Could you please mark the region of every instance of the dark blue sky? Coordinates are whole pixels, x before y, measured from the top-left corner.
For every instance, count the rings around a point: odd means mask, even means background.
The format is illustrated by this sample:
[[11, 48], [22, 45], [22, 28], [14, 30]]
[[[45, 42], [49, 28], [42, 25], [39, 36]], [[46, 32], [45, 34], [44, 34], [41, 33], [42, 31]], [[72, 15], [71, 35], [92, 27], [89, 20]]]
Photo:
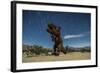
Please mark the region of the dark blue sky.
[[36, 45], [34, 44], [40, 45], [46, 48], [46, 47], [48, 48], [52, 48], [54, 43], [53, 43], [49, 34], [46, 30], [47, 28], [48, 22], [52, 22], [56, 25], [61, 27], [61, 38], [62, 36], [64, 46], [70, 45], [69, 46], [77, 47], [90, 46], [90, 39], [91, 35], [90, 37], [91, 32], [90, 34], [91, 28], [90, 30], [91, 25], [91, 21], [90, 18], [91, 20], [91, 15], [88, 13], [80, 13], [64, 12], [57, 12], [43, 11], [23, 10], [23, 26], [22, 31], [23, 35], [22, 38], [23, 44]]

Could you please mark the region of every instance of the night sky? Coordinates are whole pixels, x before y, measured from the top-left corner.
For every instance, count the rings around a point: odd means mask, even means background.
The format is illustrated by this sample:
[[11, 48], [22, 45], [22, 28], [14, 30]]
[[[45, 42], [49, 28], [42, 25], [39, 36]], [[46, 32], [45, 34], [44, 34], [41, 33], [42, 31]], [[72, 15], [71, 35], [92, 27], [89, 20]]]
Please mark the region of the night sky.
[[61, 36], [63, 41], [63, 45], [65, 46], [69, 45], [67, 46], [77, 47], [81, 47], [90, 46], [91, 28], [90, 30], [91, 24], [91, 15], [88, 13], [81, 13], [63, 12], [59, 12], [43, 11], [39, 11], [27, 10], [23, 10], [23, 22], [22, 35], [23, 33], [22, 38], [23, 44], [32, 45], [38, 45], [42, 46], [46, 48], [52, 48], [54, 43], [52, 42], [50, 34], [46, 31], [48, 23], [51, 22], [55, 24], [56, 25], [61, 27]]

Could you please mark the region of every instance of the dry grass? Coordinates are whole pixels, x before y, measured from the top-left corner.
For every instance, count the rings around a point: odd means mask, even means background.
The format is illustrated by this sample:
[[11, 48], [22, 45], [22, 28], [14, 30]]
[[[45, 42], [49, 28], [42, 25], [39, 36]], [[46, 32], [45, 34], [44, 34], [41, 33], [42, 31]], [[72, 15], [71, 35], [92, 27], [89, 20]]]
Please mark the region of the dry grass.
[[30, 57], [23, 57], [22, 59], [23, 63], [34, 62], [40, 62], [53, 61], [61, 61], [74, 60], [86, 60], [91, 58], [91, 53], [87, 52], [82, 53], [80, 52], [73, 52], [71, 53], [67, 53], [66, 55], [62, 54], [59, 55], [61, 56], [52, 56], [54, 55], [50, 56], [44, 56]]

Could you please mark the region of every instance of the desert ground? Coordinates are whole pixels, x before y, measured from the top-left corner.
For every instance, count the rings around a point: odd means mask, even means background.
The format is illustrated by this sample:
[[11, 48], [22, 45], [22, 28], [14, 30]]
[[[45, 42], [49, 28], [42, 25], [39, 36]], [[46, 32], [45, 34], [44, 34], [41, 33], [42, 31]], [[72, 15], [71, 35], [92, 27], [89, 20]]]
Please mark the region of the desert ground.
[[73, 52], [65, 54], [61, 54], [58, 56], [52, 56], [54, 55], [48, 56], [41, 56], [27, 57], [22, 57], [22, 62], [24, 63], [37, 62], [42, 62], [55, 61], [62, 61], [75, 60], [86, 60], [91, 59], [91, 53], [89, 52], [83, 52], [85, 53], [79, 52]]

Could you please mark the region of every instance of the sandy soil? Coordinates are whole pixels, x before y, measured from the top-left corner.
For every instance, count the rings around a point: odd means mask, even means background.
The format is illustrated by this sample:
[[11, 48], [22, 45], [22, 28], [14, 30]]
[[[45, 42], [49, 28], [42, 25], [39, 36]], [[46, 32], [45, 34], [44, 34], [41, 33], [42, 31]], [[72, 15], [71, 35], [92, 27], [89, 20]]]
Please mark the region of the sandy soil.
[[40, 62], [53, 61], [61, 61], [74, 60], [86, 60], [91, 58], [91, 54], [88, 52], [80, 53], [82, 52], [73, 52], [71, 53], [67, 53], [66, 55], [62, 54], [61, 54], [58, 56], [52, 56], [54, 55], [50, 56], [44, 56], [30, 57], [23, 57], [22, 60], [23, 63], [34, 62]]

